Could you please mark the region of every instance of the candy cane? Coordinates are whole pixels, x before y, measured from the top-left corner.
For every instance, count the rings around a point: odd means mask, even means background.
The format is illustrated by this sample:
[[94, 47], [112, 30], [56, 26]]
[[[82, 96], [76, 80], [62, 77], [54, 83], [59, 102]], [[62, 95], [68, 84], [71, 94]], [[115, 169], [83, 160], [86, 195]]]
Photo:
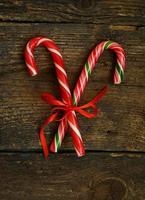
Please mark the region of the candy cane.
[[82, 71], [78, 81], [75, 87], [73, 95], [73, 103], [77, 105], [84, 90], [86, 86], [88, 79], [88, 78], [91, 74], [92, 70], [94, 69], [95, 65], [105, 49], [108, 49], [113, 50], [116, 55], [117, 59], [117, 62], [114, 73], [114, 84], [120, 84], [123, 79], [124, 75], [125, 65], [125, 53], [122, 47], [117, 43], [110, 41], [101, 42], [101, 43], [95, 47], [89, 56], [87, 61]]
[[[33, 76], [37, 75], [38, 71], [38, 69], [36, 65], [35, 60], [33, 53], [36, 47], [41, 46], [42, 46], [46, 47], [49, 51], [53, 59], [54, 64], [58, 81], [60, 86], [60, 91], [63, 102], [69, 105], [72, 105], [72, 98], [71, 93], [69, 87], [67, 75], [65, 69], [63, 60], [61, 55], [57, 46], [52, 40], [42, 37], [37, 37], [32, 39], [27, 43], [27, 45], [25, 51], [25, 59], [26, 65], [31, 76]], [[68, 122], [73, 140], [74, 145], [78, 156], [84, 155], [84, 150], [82, 138], [80, 134], [78, 123], [75, 112], [71, 111], [67, 116], [67, 121], [64, 119], [58, 129], [58, 133], [55, 136], [55, 140], [53, 144], [52, 143], [51, 148], [54, 152], [60, 146], [60, 142], [64, 136], [65, 130], [66, 132], [67, 122], [68, 120]], [[42, 135], [40, 139], [44, 141], [44, 135]], [[48, 150], [47, 153], [45, 150], [45, 156], [46, 158], [48, 154]], [[46, 149], [46, 145], [45, 143], [45, 147]]]
[[[120, 84], [123, 79], [124, 75], [125, 65], [125, 53], [123, 49], [118, 43], [110, 41], [104, 41], [97, 45], [91, 52], [85, 64], [79, 77], [79, 79], [76, 84], [73, 93], [73, 104], [76, 105], [78, 104], [81, 97], [83, 93], [85, 88], [88, 81], [88, 79], [98, 60], [104, 51], [104, 50], [109, 49], [113, 51], [116, 55], [117, 59], [117, 62], [114, 73], [114, 84]], [[62, 143], [63, 138], [65, 134], [64, 132], [63, 135], [60, 135], [61, 140], [60, 143]], [[60, 128], [62, 123], [66, 126], [65, 122], [63, 121], [62, 121], [59, 126]], [[53, 151], [53, 148], [49, 147], [51, 148], [51, 151]], [[53, 140], [52, 145], [54, 142]]]

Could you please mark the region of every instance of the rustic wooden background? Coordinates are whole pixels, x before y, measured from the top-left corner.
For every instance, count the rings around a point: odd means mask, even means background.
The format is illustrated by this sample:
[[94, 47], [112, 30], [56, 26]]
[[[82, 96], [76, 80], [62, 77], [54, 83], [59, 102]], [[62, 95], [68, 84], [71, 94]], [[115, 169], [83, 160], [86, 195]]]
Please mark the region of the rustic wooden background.
[[[0, 0], [0, 7], [0, 115], [0, 199], [3, 200], [42, 200], [46, 199], [55, 200], [121, 200], [125, 199], [130, 200], [145, 200], [145, 4], [144, 0], [102, 0], [96, 1], [90, 0], [73, 0], [69, 1], [65, 0], [34, 0]], [[115, 87], [112, 83], [113, 68], [115, 63], [115, 56], [110, 52], [105, 52], [96, 67], [88, 84], [82, 99], [82, 103], [91, 100], [100, 88], [106, 84], [110, 84], [110, 89], [108, 93], [99, 104], [103, 114], [97, 119], [88, 120], [80, 116], [79, 119], [82, 135], [85, 143], [87, 155], [82, 158], [77, 158], [72, 145], [72, 140], [68, 133], [59, 153], [55, 155], [51, 155], [49, 160], [44, 160], [38, 138], [38, 132], [40, 125], [49, 113], [48, 106], [40, 100], [40, 95], [42, 91], [54, 91], [55, 95], [59, 96], [57, 89], [57, 84], [51, 59], [46, 50], [39, 47], [35, 53], [37, 62], [41, 69], [41, 73], [35, 77], [29, 77], [24, 63], [23, 52], [26, 44], [29, 39], [38, 35], [42, 35], [52, 39], [59, 45], [64, 58], [71, 86], [73, 88], [85, 61], [91, 49], [101, 41], [108, 39], [119, 42], [124, 47], [127, 57], [125, 79], [121, 85]], [[48, 141], [51, 139], [57, 127], [55, 123], [46, 129]], [[49, 70], [46, 70], [49, 65]]]

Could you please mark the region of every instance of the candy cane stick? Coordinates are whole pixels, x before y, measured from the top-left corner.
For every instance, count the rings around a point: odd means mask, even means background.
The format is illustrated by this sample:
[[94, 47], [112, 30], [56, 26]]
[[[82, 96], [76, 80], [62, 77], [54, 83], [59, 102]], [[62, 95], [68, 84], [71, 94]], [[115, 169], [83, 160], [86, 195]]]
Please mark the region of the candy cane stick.
[[[42, 37], [37, 37], [32, 39], [28, 42], [28, 43], [25, 50], [25, 59], [27, 67], [31, 76], [35, 76], [38, 72], [38, 68], [36, 66], [35, 59], [33, 53], [35, 48], [39, 46], [43, 46], [47, 48], [52, 56], [55, 67], [57, 77], [60, 87], [61, 97], [64, 103], [71, 105], [72, 105], [72, 98], [71, 93], [69, 87], [67, 75], [65, 71], [64, 63], [61, 55], [57, 46], [52, 40]], [[70, 129], [73, 140], [74, 145], [78, 156], [84, 155], [84, 149], [82, 139], [80, 133], [78, 124], [76, 116], [74, 111], [73, 111], [68, 114], [67, 119]], [[63, 139], [59, 137], [64, 137], [64, 134], [66, 130], [67, 124], [66, 119], [64, 119], [58, 129], [58, 133], [55, 136], [55, 143], [50, 147], [55, 151], [60, 146], [60, 142]]]
[[[78, 104], [81, 97], [83, 93], [87, 83], [88, 79], [98, 60], [104, 51], [104, 50], [109, 49], [113, 51], [116, 54], [117, 62], [115, 69], [114, 76], [114, 84], [120, 84], [123, 79], [124, 75], [125, 65], [125, 53], [123, 49], [118, 43], [110, 41], [104, 41], [97, 45], [91, 52], [83, 68], [78, 81], [74, 89], [73, 96], [73, 104], [76, 105]], [[65, 133], [63, 133], [63, 136], [60, 136], [62, 142]], [[61, 123], [65, 124], [63, 120], [58, 127], [61, 127]], [[53, 150], [52, 148], [51, 150]]]

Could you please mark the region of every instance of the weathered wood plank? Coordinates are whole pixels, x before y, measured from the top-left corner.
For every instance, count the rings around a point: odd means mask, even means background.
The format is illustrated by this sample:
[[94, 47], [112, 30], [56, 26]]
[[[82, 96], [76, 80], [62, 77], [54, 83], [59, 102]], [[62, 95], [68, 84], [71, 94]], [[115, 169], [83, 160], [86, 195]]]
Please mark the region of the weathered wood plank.
[[[26, 24], [4, 23], [0, 23], [1, 33], [1, 46], [0, 53], [1, 57], [0, 62], [0, 71], [1, 75], [18, 72], [25, 71], [25, 68], [23, 56], [23, 51], [28, 40], [33, 37], [41, 35], [51, 38], [58, 44], [61, 50], [66, 66], [68, 74], [73, 72], [74, 76], [68, 77], [73, 80], [74, 85], [76, 75], [79, 75], [81, 68], [85, 61], [92, 48], [101, 41], [109, 39], [116, 41], [121, 44], [124, 48], [126, 52], [127, 60], [127, 69], [125, 73], [125, 85], [134, 85], [145, 86], [145, 80], [144, 82], [145, 72], [144, 62], [145, 48], [145, 33], [144, 35], [145, 28], [141, 28], [137, 29], [131, 26], [114, 26], [82, 25], [75, 25], [61, 24]], [[97, 73], [93, 73], [93, 76], [91, 77], [91, 81], [108, 82], [110, 79], [109, 73], [112, 72], [112, 68], [115, 64], [115, 58], [113, 58], [112, 53], [105, 52], [103, 56], [97, 65], [99, 69], [95, 69]], [[48, 58], [48, 54], [45, 50], [40, 48], [36, 54], [38, 66], [43, 66], [44, 69], [52, 64]]]
[[[101, 101], [100, 106], [102, 109], [102, 117], [97, 119], [87, 120], [85, 118], [81, 118], [80, 123], [81, 127], [81, 131], [84, 137], [88, 149], [112, 149], [125, 150], [123, 149], [132, 150], [144, 150], [145, 136], [144, 130], [145, 126], [144, 119], [144, 88], [132, 87], [120, 87], [112, 86], [107, 96]], [[6, 79], [4, 79], [2, 95], [3, 93], [3, 99], [1, 109], [1, 115], [3, 119], [3, 125], [1, 128], [1, 149], [10, 148], [19, 149], [24, 148], [28, 149], [35, 148], [39, 148], [38, 143], [38, 137], [36, 133], [42, 121], [50, 112], [47, 110], [48, 106], [42, 102], [39, 96], [42, 91], [46, 91], [48, 87], [51, 92], [53, 89], [53, 84], [50, 85], [47, 79], [48, 73], [33, 79], [31, 78], [27, 79], [27, 74], [10, 75]], [[95, 83], [91, 83], [90, 86], [85, 92], [84, 98], [86, 102], [94, 96], [97, 88]], [[46, 131], [49, 134], [54, 132], [55, 128], [51, 129]], [[70, 143], [67, 141], [65, 146], [70, 147]], [[11, 87], [14, 83], [15, 87]], [[87, 132], [89, 127], [89, 133]]]
[[145, 196], [145, 167], [145, 156], [140, 154], [135, 155], [111, 154], [104, 154], [91, 154], [78, 160], [75, 155], [63, 154], [53, 156], [47, 161], [41, 157], [34, 154], [0, 154], [0, 183], [1, 187], [0, 192], [0, 199], [6, 200], [11, 199], [31, 200], [33, 199], [38, 200], [49, 199], [58, 200], [62, 199], [63, 200], [68, 199], [72, 200], [76, 199], [81, 200], [101, 200], [110, 199], [123, 200], [121, 199], [130, 200], [144, 200]]
[[[145, 151], [145, 108], [145, 101], [144, 88], [139, 87], [123, 86], [118, 87], [116, 86], [110, 86], [110, 90], [106, 96], [102, 100], [99, 104], [99, 106], [102, 110], [102, 115], [101, 117], [89, 120], [79, 116], [80, 120], [81, 132], [83, 136], [87, 149], [118, 150], [132, 150]], [[0, 92], [2, 97], [0, 109], [0, 114], [2, 119], [1, 134], [1, 142], [0, 149], [14, 149], [18, 150], [20, 149], [24, 150], [31, 149], [36, 149], [40, 148], [38, 141], [38, 129], [43, 121], [50, 113], [49, 106], [40, 100], [40, 95], [42, 91], [47, 91], [47, 89], [52, 92], [55, 90], [56, 97], [58, 95], [56, 86], [53, 87], [53, 83], [47, 81], [47, 77], [48, 73], [42, 74], [41, 76], [34, 78], [27, 78], [27, 73], [15, 73], [7, 75], [7, 80], [5, 77], [1, 84], [3, 86]], [[82, 103], [91, 100], [103, 85], [97, 86], [95, 82], [90, 83], [84, 94]], [[47, 128], [46, 131], [50, 142], [50, 135], [52, 136], [56, 129], [56, 125], [52, 125], [51, 128]], [[64, 148], [72, 148], [70, 136], [68, 136], [64, 144]]]
[[[32, 78], [28, 76], [24, 63], [23, 54], [23, 50], [28, 39], [37, 35], [45, 35], [55, 40], [61, 48], [63, 54], [72, 88], [79, 75], [83, 61], [87, 56], [90, 50], [95, 44], [104, 39], [110, 38], [119, 42], [124, 46], [127, 53], [127, 66], [125, 82], [120, 86], [111, 86], [110, 91], [104, 99], [99, 103], [102, 110], [102, 116], [97, 119], [87, 120], [81, 117], [80, 120], [81, 131], [84, 138], [87, 149], [106, 150], [130, 150], [145, 151], [145, 96], [144, 89], [145, 83], [144, 79], [145, 75], [144, 59], [145, 47], [145, 41], [144, 28], [136, 29], [129, 26], [125, 29], [121, 26], [111, 26], [81, 25], [75, 25], [75, 30], [73, 25], [60, 24], [56, 26], [55, 24], [23, 24], [1, 23], [1, 36], [2, 40], [1, 45], [0, 74], [0, 104], [1, 130], [0, 139], [1, 143], [0, 148], [2, 150], [7, 149], [20, 150], [39, 149], [38, 136], [38, 129], [41, 123], [49, 113], [48, 106], [41, 101], [40, 97], [41, 91], [49, 91], [53, 92], [55, 89], [55, 93], [58, 97], [57, 84], [54, 72], [52, 68], [47, 73], [45, 67], [52, 64], [47, 57], [49, 56], [45, 50], [40, 48], [36, 53], [37, 61], [38, 65], [43, 67], [41, 75]], [[99, 63], [94, 72], [88, 85], [83, 98], [85, 102], [89, 101], [104, 84], [111, 83], [112, 69], [115, 59], [112, 55], [106, 52]], [[68, 135], [63, 148], [72, 148], [70, 137]], [[53, 134], [56, 129], [53, 125], [51, 129], [46, 129], [49, 138], [51, 133]]]
[[145, 6], [142, 0], [126, 0], [118, 1], [112, 0], [108, 1], [104, 0], [100, 1], [90, 0], [92, 1], [84, 0], [77, 1], [75, 0], [69, 1], [65, 0], [61, 1], [57, 0], [51, 0], [47, 1], [43, 0], [37, 0], [33, 1], [29, 0], [25, 1], [20, 0], [18, 1], [11, 1], [5, 0], [0, 2], [0, 8], [1, 11], [0, 16], [0, 21], [16, 21], [20, 22], [24, 21], [31, 22], [71, 22], [75, 22], [79, 23], [81, 22], [85, 23], [108, 24], [120, 24], [135, 25], [139, 26], [141, 25], [145, 25]]

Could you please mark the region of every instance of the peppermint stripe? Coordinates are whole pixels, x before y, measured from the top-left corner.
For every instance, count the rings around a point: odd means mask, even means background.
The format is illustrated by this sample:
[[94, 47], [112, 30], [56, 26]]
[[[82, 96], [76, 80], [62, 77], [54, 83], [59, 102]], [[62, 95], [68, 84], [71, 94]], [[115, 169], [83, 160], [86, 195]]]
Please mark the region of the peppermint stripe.
[[60, 141], [59, 134], [58, 131], [55, 135], [55, 152], [57, 152], [60, 147]]
[[70, 126], [74, 131], [76, 134], [77, 132], [77, 136], [78, 135], [80, 139], [82, 139], [80, 133], [80, 131], [75, 127], [77, 126], [74, 126], [72, 122], [68, 120], [68, 122]]
[[67, 75], [64, 69], [58, 64], [54, 62], [55, 68], [56, 66], [58, 70], [59, 69], [67, 78]]
[[86, 68], [87, 74], [87, 76], [88, 78], [91, 73], [90, 68], [88, 61], [87, 61], [85, 66]]
[[64, 89], [71, 95], [69, 88], [59, 79], [58, 80], [59, 82]]
[[77, 103], [75, 95], [73, 93], [73, 105], [77, 105]]
[[82, 156], [82, 153], [81, 155], [77, 148], [75, 148], [75, 149], [79, 158], [80, 157]]
[[29, 42], [26, 47], [26, 48], [28, 52], [32, 58], [34, 57], [29, 47]]
[[30, 71], [31, 71], [33, 77], [34, 76], [37, 74], [37, 73], [33, 67], [26, 62], [25, 62]]
[[48, 48], [48, 50], [56, 54], [62, 58], [61, 54], [55, 49], [51, 48]]
[[117, 62], [116, 66], [116, 70], [117, 70], [119, 75], [121, 78], [120, 82], [121, 81], [122, 81], [124, 77], [123, 71], [122, 70], [118, 62]]
[[45, 42], [49, 41], [47, 42], [54, 42], [50, 39], [43, 38], [39, 40], [38, 39], [37, 45], [38, 47], [41, 43]]
[[104, 50], [109, 48], [109, 46], [114, 42], [110, 41], [107, 41], [104, 45]]

